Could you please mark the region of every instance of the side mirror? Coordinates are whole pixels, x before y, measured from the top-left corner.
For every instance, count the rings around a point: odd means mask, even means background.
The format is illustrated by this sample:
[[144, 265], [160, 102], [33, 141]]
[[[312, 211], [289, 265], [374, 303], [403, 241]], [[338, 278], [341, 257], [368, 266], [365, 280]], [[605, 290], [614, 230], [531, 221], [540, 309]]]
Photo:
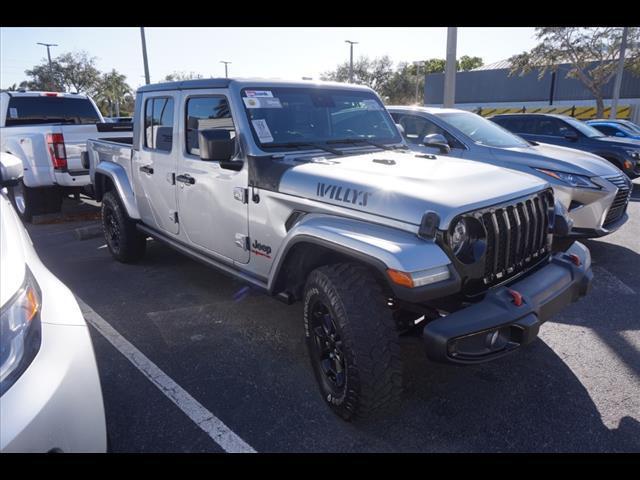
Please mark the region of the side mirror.
[[235, 151], [236, 141], [231, 136], [231, 131], [224, 129], [206, 129], [198, 131], [199, 141], [200, 159], [207, 161], [216, 161], [220, 163], [221, 168], [238, 171], [242, 169], [243, 162], [239, 161], [231, 161]]
[[578, 140], [578, 135], [575, 131], [571, 130], [570, 130], [566, 132], [565, 132], [563, 136], [566, 139], [573, 142]]
[[447, 154], [450, 153], [451, 149], [445, 137], [441, 134], [428, 134], [423, 139], [423, 144], [428, 147], [435, 147], [440, 149], [441, 153]]
[[397, 123], [395, 124], [399, 132], [404, 139], [405, 136], [405, 130], [403, 126], [401, 124]]
[[616, 137], [621, 137], [625, 138], [626, 136], [623, 132], [617, 131], [615, 134]]
[[5, 153], [0, 153], [0, 188], [18, 185], [23, 176], [23, 168], [22, 161], [17, 157], [11, 154]]

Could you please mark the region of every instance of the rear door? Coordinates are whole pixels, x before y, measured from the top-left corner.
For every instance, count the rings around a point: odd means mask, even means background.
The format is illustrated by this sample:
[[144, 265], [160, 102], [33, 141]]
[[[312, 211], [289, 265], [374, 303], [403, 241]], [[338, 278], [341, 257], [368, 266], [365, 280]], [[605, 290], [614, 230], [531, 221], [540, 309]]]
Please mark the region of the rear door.
[[248, 234], [248, 204], [246, 194], [248, 182], [248, 170], [246, 165], [241, 171], [235, 171], [221, 168], [219, 162], [202, 160], [199, 155], [199, 130], [208, 129], [227, 129], [235, 136], [235, 125], [226, 90], [207, 94], [196, 91], [184, 91], [182, 103], [183, 113], [180, 117], [182, 122], [181, 151], [178, 168], [178, 179], [177, 186], [179, 215], [181, 226], [181, 235], [189, 243], [209, 253], [213, 253], [241, 263], [247, 263], [251, 257], [247, 244]]
[[136, 180], [136, 195], [143, 197], [138, 203], [141, 207], [140, 212], [143, 222], [166, 233], [179, 234], [179, 225], [177, 215], [177, 204], [175, 178], [177, 164], [178, 148], [174, 145], [175, 131], [174, 126], [177, 121], [175, 111], [177, 93], [162, 93], [150, 94], [143, 97], [143, 106], [144, 118], [137, 120], [142, 122], [141, 129], [140, 150], [134, 153], [132, 161], [133, 175]]

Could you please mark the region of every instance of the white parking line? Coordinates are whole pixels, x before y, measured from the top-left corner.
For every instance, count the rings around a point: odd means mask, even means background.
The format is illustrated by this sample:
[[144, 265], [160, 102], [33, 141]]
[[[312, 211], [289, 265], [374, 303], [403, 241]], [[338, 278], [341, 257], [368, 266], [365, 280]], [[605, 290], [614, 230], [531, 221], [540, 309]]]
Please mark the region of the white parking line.
[[168, 398], [200, 428], [208, 434], [213, 440], [217, 444], [227, 452], [232, 453], [257, 453], [254, 449], [244, 441], [220, 420], [190, 395], [133, 345], [123, 337], [107, 322], [80, 298], [76, 297], [86, 321], [94, 327], [122, 354], [140, 371]]

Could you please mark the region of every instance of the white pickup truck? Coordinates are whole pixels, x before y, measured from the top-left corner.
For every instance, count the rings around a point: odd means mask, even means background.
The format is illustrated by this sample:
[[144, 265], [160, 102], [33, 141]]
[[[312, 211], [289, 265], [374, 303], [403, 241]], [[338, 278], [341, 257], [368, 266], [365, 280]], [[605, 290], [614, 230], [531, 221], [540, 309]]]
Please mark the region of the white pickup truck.
[[93, 138], [125, 139], [132, 137], [132, 125], [124, 123], [107, 123], [91, 98], [83, 94], [27, 91], [9, 92], [0, 92], [0, 151], [10, 153], [21, 159], [24, 170], [23, 181], [9, 189], [10, 198], [21, 218], [29, 223], [34, 215], [60, 211], [63, 196], [81, 192], [91, 185], [89, 171], [82, 166], [81, 155], [86, 149], [87, 140]]

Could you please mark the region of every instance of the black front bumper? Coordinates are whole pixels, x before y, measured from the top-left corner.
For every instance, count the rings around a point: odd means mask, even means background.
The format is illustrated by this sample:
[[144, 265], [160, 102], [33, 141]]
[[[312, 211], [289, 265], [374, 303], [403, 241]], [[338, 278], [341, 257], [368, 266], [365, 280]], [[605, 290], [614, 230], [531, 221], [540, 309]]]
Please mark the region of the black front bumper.
[[[548, 265], [511, 284], [491, 289], [480, 302], [429, 323], [425, 326], [423, 334], [427, 355], [433, 361], [458, 364], [475, 364], [499, 358], [534, 340], [537, 336], [540, 325], [569, 304], [576, 301], [589, 292], [593, 275], [590, 267], [591, 261], [589, 252], [582, 244], [576, 243], [567, 252], [553, 255]], [[570, 258], [571, 253], [580, 258], [580, 265], [576, 265]], [[522, 302], [520, 306], [516, 306], [517, 293], [521, 296]]]

